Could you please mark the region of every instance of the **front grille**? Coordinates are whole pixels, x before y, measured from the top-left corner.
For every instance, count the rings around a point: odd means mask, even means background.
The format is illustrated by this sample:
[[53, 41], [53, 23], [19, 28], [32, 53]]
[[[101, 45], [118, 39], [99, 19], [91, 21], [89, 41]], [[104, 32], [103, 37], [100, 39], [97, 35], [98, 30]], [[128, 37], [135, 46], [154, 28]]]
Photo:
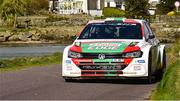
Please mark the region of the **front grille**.
[[123, 72], [119, 70], [111, 71], [107, 71], [93, 70], [82, 70], [81, 73], [82, 76], [105, 76], [107, 73], [107, 76], [118, 76], [119, 74], [123, 74]]
[[[113, 65], [111, 66], [118, 65], [122, 65], [126, 63], [122, 62], [95, 62], [94, 61], [94, 65], [102, 65], [100, 66], [105, 65]], [[81, 65], [87, 65], [85, 66], [89, 65], [92, 65], [93, 63], [93, 62], [79, 62], [79, 65], [83, 66]]]
[[[98, 55], [102, 53], [82, 53], [83, 58], [88, 59], [96, 59], [100, 58], [97, 56], [100, 56]], [[109, 53], [104, 53], [105, 57], [105, 59], [110, 59], [114, 58], [115, 59], [122, 58], [122, 54], [120, 53], [111, 54]]]
[[128, 66], [126, 65], [81, 65], [78, 67], [82, 70], [122, 70]]

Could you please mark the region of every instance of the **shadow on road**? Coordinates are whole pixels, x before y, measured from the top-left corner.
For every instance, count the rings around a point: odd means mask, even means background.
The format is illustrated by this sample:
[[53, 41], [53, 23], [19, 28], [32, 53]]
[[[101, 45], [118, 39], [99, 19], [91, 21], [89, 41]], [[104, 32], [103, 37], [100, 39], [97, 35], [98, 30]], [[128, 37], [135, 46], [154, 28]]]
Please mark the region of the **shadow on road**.
[[[84, 79], [82, 80], [75, 80], [69, 81], [67, 82], [76, 83], [102, 83], [117, 84], [129, 84], [140, 85], [149, 84], [146, 79]], [[160, 81], [156, 80], [153, 80], [155, 81], [151, 84], [154, 84]]]

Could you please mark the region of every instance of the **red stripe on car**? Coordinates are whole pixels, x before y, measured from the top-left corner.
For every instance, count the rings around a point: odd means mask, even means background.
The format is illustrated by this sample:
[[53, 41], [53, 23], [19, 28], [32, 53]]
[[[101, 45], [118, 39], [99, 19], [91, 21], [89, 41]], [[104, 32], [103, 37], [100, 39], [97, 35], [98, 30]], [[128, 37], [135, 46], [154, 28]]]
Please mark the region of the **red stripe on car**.
[[80, 61], [82, 64], [83, 62], [87, 63], [87, 62], [92, 64], [93, 65], [94, 64], [92, 59], [78, 59], [72, 58], [72, 62], [73, 61], [75, 65], [80, 65]]
[[128, 46], [128, 48], [127, 46], [123, 52], [131, 52], [140, 50], [140, 47], [138, 46]]
[[127, 58], [125, 59], [124, 60], [125, 64], [130, 64], [131, 63], [133, 59], [131, 58]]
[[143, 38], [145, 34], [144, 31], [144, 26], [142, 25], [141, 24], [142, 28], [141, 26], [142, 34]]
[[78, 52], [81, 53], [82, 52], [82, 48], [79, 46], [73, 46], [69, 49], [74, 52]]
[[138, 22], [133, 19], [127, 19], [123, 22], [128, 23], [140, 23]]
[[80, 75], [85, 77], [88, 76], [93, 76], [91, 77], [98, 76], [104, 76], [104, 74], [82, 74]]

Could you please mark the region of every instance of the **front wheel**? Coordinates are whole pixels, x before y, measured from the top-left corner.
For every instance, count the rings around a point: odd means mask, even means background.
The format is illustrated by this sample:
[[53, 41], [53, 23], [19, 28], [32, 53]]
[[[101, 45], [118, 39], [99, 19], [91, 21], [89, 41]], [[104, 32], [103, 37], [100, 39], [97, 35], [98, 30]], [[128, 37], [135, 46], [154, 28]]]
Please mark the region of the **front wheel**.
[[148, 72], [147, 83], [149, 84], [153, 83], [154, 77], [152, 74], [153, 74], [152, 71], [152, 56], [150, 51], [148, 62]]
[[66, 78], [65, 81], [66, 82], [75, 82], [77, 80], [73, 79]]

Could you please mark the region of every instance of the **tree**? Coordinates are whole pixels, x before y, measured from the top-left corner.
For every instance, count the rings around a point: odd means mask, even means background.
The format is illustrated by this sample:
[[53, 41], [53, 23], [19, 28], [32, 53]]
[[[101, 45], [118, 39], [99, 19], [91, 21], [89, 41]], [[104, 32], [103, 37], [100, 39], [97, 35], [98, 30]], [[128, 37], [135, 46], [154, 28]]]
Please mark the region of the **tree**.
[[48, 10], [49, 5], [49, 1], [47, 0], [28, 0], [27, 11], [28, 9], [28, 14], [31, 14], [29, 15], [39, 13], [40, 10]]
[[176, 0], [160, 0], [160, 2], [157, 6], [157, 9], [158, 13], [162, 14], [166, 14], [174, 9], [176, 7], [174, 5], [175, 1], [178, 1]]
[[16, 20], [18, 15], [23, 15], [26, 9], [26, 0], [4, 0], [4, 1], [0, 6], [0, 17], [5, 21], [12, 22], [14, 27], [16, 26], [16, 22], [17, 22]]
[[103, 8], [103, 13], [104, 17], [124, 17], [125, 15], [125, 11], [123, 10], [121, 10], [117, 8], [116, 8], [107, 7]]
[[126, 16], [130, 18], [137, 18], [147, 16], [149, 15], [148, 11], [150, 4], [149, 6], [148, 0], [127, 0], [125, 3]]
[[0, 0], [0, 6], [3, 4], [4, 0]]

